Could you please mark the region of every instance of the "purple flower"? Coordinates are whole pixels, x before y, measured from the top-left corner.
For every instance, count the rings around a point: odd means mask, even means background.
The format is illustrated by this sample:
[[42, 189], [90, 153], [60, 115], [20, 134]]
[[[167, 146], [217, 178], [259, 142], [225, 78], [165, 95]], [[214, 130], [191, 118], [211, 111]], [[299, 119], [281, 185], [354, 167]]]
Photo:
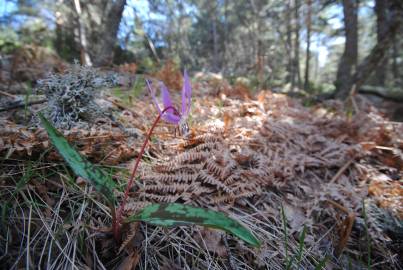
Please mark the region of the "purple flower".
[[[183, 134], [188, 134], [189, 128], [186, 121], [190, 112], [191, 104], [191, 90], [192, 92], [190, 81], [187, 73], [185, 70], [184, 74], [184, 78], [182, 90], [182, 105], [181, 110], [168, 109], [162, 116], [163, 119], [168, 122], [179, 126]], [[174, 107], [168, 89], [163, 82], [159, 82], [164, 109], [168, 107]], [[147, 80], [146, 82], [154, 103], [158, 110], [161, 115], [163, 109], [161, 109], [158, 102], [155, 94], [155, 90], [152, 86], [151, 82]]]

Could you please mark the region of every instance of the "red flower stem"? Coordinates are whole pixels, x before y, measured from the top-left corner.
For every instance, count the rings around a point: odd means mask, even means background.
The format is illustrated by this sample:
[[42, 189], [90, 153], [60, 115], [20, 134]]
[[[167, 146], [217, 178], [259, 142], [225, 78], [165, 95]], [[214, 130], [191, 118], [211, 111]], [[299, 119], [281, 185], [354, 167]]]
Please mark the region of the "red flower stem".
[[170, 109], [174, 110], [175, 113], [179, 115], [179, 113], [174, 107], [170, 106], [168, 106], [159, 114], [149, 131], [140, 151], [139, 155], [137, 157], [136, 162], [131, 175], [129, 179], [129, 181], [126, 187], [123, 200], [116, 214], [116, 218], [114, 222], [113, 223], [113, 228], [115, 240], [118, 241], [120, 237], [120, 226], [122, 217], [122, 213], [128, 197], [129, 192], [132, 186], [137, 169], [146, 147], [157, 124], [165, 112]]

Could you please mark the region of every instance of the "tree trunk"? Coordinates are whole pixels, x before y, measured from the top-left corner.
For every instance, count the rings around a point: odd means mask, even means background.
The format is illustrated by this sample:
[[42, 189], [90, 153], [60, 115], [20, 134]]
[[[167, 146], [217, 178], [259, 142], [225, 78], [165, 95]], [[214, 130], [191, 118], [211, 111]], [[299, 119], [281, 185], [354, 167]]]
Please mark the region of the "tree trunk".
[[[260, 37], [258, 37], [257, 48], [257, 70], [257, 77], [259, 85], [259, 87], [261, 87], [263, 83], [264, 79], [264, 62], [265, 64], [263, 49], [263, 43]], [[259, 31], [261, 30], [259, 26], [258, 31]]]
[[260, 14], [260, 11], [262, 7], [261, 5], [263, 2], [258, 1], [257, 5], [256, 2], [252, 0], [250, 0], [250, 1], [254, 16], [255, 16], [256, 20], [255, 25], [256, 23], [256, 29], [253, 34], [255, 41], [255, 59], [256, 57], [255, 63], [258, 85], [259, 88], [262, 87], [264, 80], [264, 67], [265, 63], [264, 46], [262, 38], [262, 33], [264, 32], [263, 28], [263, 24], [262, 17]]
[[311, 34], [311, 8], [312, 8], [311, 4], [311, 0], [307, 0], [307, 16], [306, 20], [307, 28], [307, 40], [306, 55], [305, 74], [304, 86], [304, 90], [307, 91], [309, 87], [309, 82], [310, 62], [310, 54]]
[[[387, 14], [388, 8], [387, 10], [388, 1], [386, 0], [382, 0], [384, 1], [376, 1], [375, 4], [375, 11], [377, 19], [377, 42], [379, 43], [385, 34], [388, 29], [388, 21]], [[376, 85], [380, 86], [384, 86], [385, 84], [386, 75], [387, 69], [387, 57], [384, 57], [381, 63], [376, 70], [376, 75], [375, 77]]]
[[[100, 1], [104, 4], [97, 6], [98, 11], [98, 15], [102, 16], [100, 19], [100, 24], [93, 20], [92, 21], [92, 26], [90, 30], [92, 30], [91, 37], [91, 48], [90, 53], [92, 61], [95, 66], [103, 66], [111, 64], [113, 60], [113, 54], [117, 39], [117, 35], [123, 12], [124, 8], [126, 4], [126, 0], [117, 0], [113, 1]], [[92, 9], [87, 9], [89, 19], [95, 15], [91, 13]], [[88, 7], [96, 4], [87, 4]]]
[[287, 83], [291, 82], [291, 89], [292, 91], [295, 87], [295, 74], [293, 66], [293, 50], [292, 35], [292, 31], [291, 12], [292, 12], [291, 5], [292, 1], [291, 0], [287, 0], [286, 5], [286, 10], [285, 14], [286, 20], [286, 39], [287, 61], [287, 74], [286, 81]]
[[229, 34], [228, 36], [229, 31], [228, 8], [228, 0], [224, 0], [224, 26], [223, 41], [224, 39], [223, 47], [223, 51], [222, 62], [224, 63], [223, 66], [224, 69], [223, 72], [225, 74], [227, 70], [226, 71], [227, 65], [227, 48], [229, 40]]
[[399, 33], [395, 33], [392, 38], [393, 42], [392, 49], [392, 56], [393, 60], [392, 65], [392, 70], [394, 82], [394, 86], [397, 86], [398, 83], [401, 78], [399, 76], [399, 69], [398, 65], [397, 60], [399, 56], [399, 49], [398, 44], [399, 40], [397, 37]]
[[[356, 89], [360, 89], [360, 88], [370, 76], [375, 69], [381, 64], [384, 57], [387, 51], [392, 45], [393, 41], [392, 37], [397, 34], [402, 24], [403, 10], [403, 1], [399, 0], [389, 0], [388, 8], [391, 20], [387, 29], [382, 36], [370, 53], [363, 61], [358, 67], [353, 77], [353, 83]], [[384, 0], [376, 0], [379, 1], [386, 1]]]
[[218, 18], [219, 14], [218, 13], [218, 9], [219, 9], [217, 1], [208, 1], [207, 4], [208, 11], [210, 24], [210, 30], [212, 42], [212, 47], [210, 63], [211, 63], [211, 70], [216, 73], [220, 71], [220, 60], [219, 37], [218, 26], [219, 28], [218, 22], [219, 24]]
[[74, 5], [77, 17], [78, 30], [79, 34], [80, 50], [80, 59], [81, 65], [88, 66], [92, 66], [92, 62], [90, 56], [88, 52], [88, 47], [87, 43], [88, 43], [85, 26], [83, 22], [82, 15], [80, 0], [74, 0]]
[[[55, 15], [57, 19], [57, 41], [64, 40], [69, 42], [63, 42], [63, 46], [57, 45], [59, 47], [63, 47], [62, 51], [69, 55], [69, 52], [75, 52], [80, 51], [82, 65], [91, 63], [96, 66], [102, 66], [110, 64], [113, 59], [113, 54], [117, 39], [117, 35], [123, 12], [127, 0], [117, 0], [113, 1], [107, 0], [60, 0], [60, 6]], [[73, 57], [77, 57], [75, 54]]]
[[218, 38], [217, 27], [217, 23], [215, 10], [214, 8], [214, 13], [212, 22], [212, 26], [213, 44], [213, 70], [214, 72], [218, 72], [219, 70], [218, 57]]
[[337, 74], [336, 84], [336, 97], [342, 99], [348, 96], [352, 86], [352, 75], [355, 71], [357, 65], [358, 53], [358, 30], [357, 26], [358, 18], [358, 0], [343, 0], [344, 25], [345, 33], [345, 45], [344, 52], [339, 63]]
[[[388, 49], [391, 47], [392, 41], [391, 37], [386, 36], [382, 39], [381, 39], [371, 51], [371, 52], [358, 67], [356, 72], [353, 77], [353, 82], [356, 86], [356, 89], [359, 89], [365, 82], [371, 74], [380, 64], [384, 58]], [[391, 34], [396, 31], [397, 25], [394, 23], [394, 27], [390, 27], [388, 32]]]
[[298, 87], [300, 89], [301, 89], [302, 83], [301, 81], [300, 66], [299, 52], [300, 46], [300, 21], [299, 14], [300, 4], [300, 0], [295, 0], [295, 5], [294, 9], [295, 13], [294, 12], [295, 18], [294, 16], [295, 24], [295, 32], [294, 53], [294, 69], [297, 77]]
[[61, 57], [66, 60], [70, 62], [77, 59], [80, 59], [81, 54], [80, 51], [80, 40], [78, 30], [78, 26], [77, 13], [74, 5], [74, 1], [70, 1], [63, 5], [62, 4], [63, 1], [59, 0], [54, 14], [56, 21], [56, 35], [54, 43], [56, 50]]

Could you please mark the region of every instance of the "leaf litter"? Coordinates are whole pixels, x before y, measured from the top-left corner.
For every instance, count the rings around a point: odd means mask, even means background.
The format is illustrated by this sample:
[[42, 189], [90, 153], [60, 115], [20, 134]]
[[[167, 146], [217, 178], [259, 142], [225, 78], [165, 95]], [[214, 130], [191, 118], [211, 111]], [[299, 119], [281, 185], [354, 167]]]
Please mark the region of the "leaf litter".
[[[403, 124], [388, 121], [362, 97], [355, 97], [360, 110], [352, 117], [347, 117], [345, 105], [336, 101], [306, 109], [298, 101], [270, 91], [260, 91], [253, 99], [243, 93], [247, 90], [239, 86], [233, 88], [223, 80], [199, 74], [194, 84], [192, 110], [189, 120], [191, 136], [185, 140], [174, 135], [174, 127], [168, 124], [159, 124], [140, 168], [140, 176], [131, 192], [126, 208], [128, 216], [153, 203], [178, 202], [225, 212], [252, 230], [263, 243], [261, 248], [255, 249], [223, 233], [196, 227], [178, 227], [167, 229], [143, 224], [127, 229], [120, 250], [111, 240], [109, 211], [100, 198], [87, 185], [69, 180], [72, 176], [64, 167], [55, 151], [49, 149], [49, 142], [44, 129], [15, 123], [8, 112], [2, 113], [0, 120], [4, 128], [0, 129], [0, 152], [2, 156], [0, 185], [2, 212], [0, 259], [10, 268], [24, 267], [27, 263], [52, 269], [94, 267], [112, 269], [156, 269], [160, 268], [171, 269], [283, 269], [288, 262], [297, 267], [296, 259], [300, 248], [300, 233], [307, 228], [300, 260], [300, 269], [313, 269], [326, 258], [325, 269], [345, 268], [349, 265], [365, 270], [369, 257], [373, 269], [400, 269], [403, 208], [402, 168]], [[122, 186], [128, 178], [124, 168], [130, 169], [138, 152], [140, 144], [156, 113], [149, 95], [134, 99], [130, 107], [104, 93], [100, 98], [109, 108], [113, 117], [91, 122], [86, 130], [79, 125], [64, 130], [64, 135], [90, 160], [111, 168], [111, 175]], [[24, 186], [14, 193], [19, 177], [30, 174]], [[34, 166], [25, 166], [26, 160], [35, 160]], [[179, 93], [173, 93], [173, 99], [180, 100]], [[136, 129], [136, 137], [126, 131]], [[120, 198], [124, 194], [118, 191], [116, 195]], [[280, 210], [284, 209], [285, 221]], [[239, 94], [232, 96], [231, 90]], [[170, 85], [179, 90], [180, 86]]]

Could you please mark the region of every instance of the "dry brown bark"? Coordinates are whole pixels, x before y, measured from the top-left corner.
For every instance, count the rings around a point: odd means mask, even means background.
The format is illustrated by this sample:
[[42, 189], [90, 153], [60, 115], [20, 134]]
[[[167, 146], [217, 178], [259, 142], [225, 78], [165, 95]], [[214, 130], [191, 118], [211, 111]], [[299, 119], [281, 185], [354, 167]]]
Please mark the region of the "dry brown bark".
[[117, 39], [117, 34], [122, 16], [124, 8], [126, 4], [126, 0], [118, 0], [114, 1], [108, 1], [103, 5], [98, 6], [100, 9], [104, 5], [104, 11], [98, 14], [102, 14], [101, 23], [94, 28], [91, 34], [91, 49], [90, 53], [94, 66], [103, 66], [108, 65], [112, 62], [113, 58], [113, 53], [114, 49]]
[[300, 0], [295, 0], [294, 2], [295, 8], [294, 6], [295, 33], [294, 54], [294, 65], [295, 71], [297, 78], [297, 85], [299, 89], [300, 87], [301, 89], [302, 85], [300, 70], [299, 54], [300, 42], [300, 19], [299, 15], [300, 9]]
[[[347, 97], [354, 86], [355, 89], [359, 89], [382, 62], [388, 50], [393, 44], [393, 37], [398, 31], [402, 23], [403, 11], [403, 2], [400, 0], [389, 0], [387, 5], [389, 9], [389, 13], [391, 19], [387, 29], [379, 39], [377, 43], [366, 58], [362, 62], [357, 68], [355, 72], [349, 80], [347, 71], [342, 69], [339, 65], [340, 77], [338, 80], [339, 84], [338, 89], [336, 93], [336, 97], [343, 99]], [[346, 65], [346, 70], [351, 69], [351, 66]], [[346, 49], [348, 46], [348, 42], [346, 39]], [[344, 65], [343, 58], [340, 65]], [[347, 2], [352, 0], [346, 0]], [[377, 0], [382, 1], [384, 0]]]
[[398, 31], [401, 26], [402, 22], [403, 10], [403, 2], [399, 0], [390, 0], [388, 5], [390, 14], [391, 21], [387, 29], [384, 33], [370, 53], [362, 62], [358, 67], [353, 77], [353, 83], [356, 87], [356, 89], [360, 89], [360, 88], [365, 82], [377, 67], [380, 66], [388, 50], [393, 44], [393, 37]]
[[[389, 1], [376, 1], [375, 6], [375, 11], [377, 19], [377, 41], [378, 43], [382, 41], [382, 38], [388, 30], [388, 10], [387, 6]], [[382, 59], [381, 63], [376, 70], [376, 77], [375, 75], [376, 84], [380, 86], [384, 86], [385, 85], [385, 81], [386, 73], [387, 69], [385, 68], [387, 65], [387, 58], [385, 57], [386, 58]]]
[[306, 2], [307, 6], [307, 16], [306, 20], [307, 28], [307, 41], [306, 54], [305, 73], [304, 86], [304, 90], [307, 91], [309, 87], [310, 61], [310, 52], [311, 36], [312, 24], [311, 20], [312, 6], [311, 0], [307, 0]]
[[345, 45], [344, 52], [341, 59], [339, 64], [337, 73], [336, 86], [337, 90], [336, 95], [337, 97], [342, 98], [346, 97], [350, 91], [352, 83], [352, 75], [357, 64], [358, 54], [358, 30], [357, 26], [358, 18], [357, 12], [358, 4], [357, 0], [343, 0], [344, 23], [345, 27]]

